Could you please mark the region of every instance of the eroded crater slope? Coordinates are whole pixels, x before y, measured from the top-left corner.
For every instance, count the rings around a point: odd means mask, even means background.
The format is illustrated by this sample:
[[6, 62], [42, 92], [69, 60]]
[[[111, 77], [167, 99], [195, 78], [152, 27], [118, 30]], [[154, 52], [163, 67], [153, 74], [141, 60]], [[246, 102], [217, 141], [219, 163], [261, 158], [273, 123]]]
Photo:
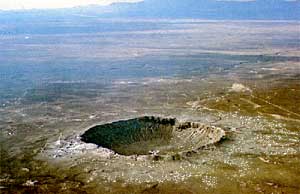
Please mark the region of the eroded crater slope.
[[171, 153], [180, 153], [198, 149], [206, 145], [215, 143], [221, 140], [221, 138], [225, 136], [224, 130], [211, 126], [207, 126], [203, 124], [194, 122], [180, 122], [173, 118], [164, 118], [149, 116], [142, 117], [95, 126], [86, 131], [81, 137], [82, 141], [89, 143], [93, 143], [97, 145], [114, 151], [119, 154], [128, 156], [131, 155], [146, 155], [153, 152], [157, 154], [164, 155]]

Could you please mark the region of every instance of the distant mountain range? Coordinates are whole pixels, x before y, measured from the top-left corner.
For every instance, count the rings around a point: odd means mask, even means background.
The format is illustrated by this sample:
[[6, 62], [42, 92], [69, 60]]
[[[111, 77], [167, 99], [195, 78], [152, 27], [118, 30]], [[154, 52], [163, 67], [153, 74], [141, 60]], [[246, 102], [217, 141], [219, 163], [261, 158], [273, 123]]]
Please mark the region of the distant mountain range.
[[114, 8], [116, 16], [140, 17], [159, 18], [192, 18], [215, 19], [300, 19], [300, 1], [269, 0], [243, 1], [233, 1], [228, 0], [224, 1], [208, 0], [145, 0], [144, 2], [129, 4], [115, 4], [110, 6]]
[[253, 20], [257, 19], [262, 20], [300, 20], [300, 0], [252, 0], [205, 0], [144, 0], [146, 1], [135, 3], [115, 3], [108, 6], [89, 6], [64, 9], [46, 10], [34, 10], [12, 11], [0, 11], [0, 20], [7, 18], [36, 17], [37, 15], [42, 18], [51, 16], [56, 17], [92, 17], [94, 16], [108, 18], [188, 18], [211, 19], [246, 19]]

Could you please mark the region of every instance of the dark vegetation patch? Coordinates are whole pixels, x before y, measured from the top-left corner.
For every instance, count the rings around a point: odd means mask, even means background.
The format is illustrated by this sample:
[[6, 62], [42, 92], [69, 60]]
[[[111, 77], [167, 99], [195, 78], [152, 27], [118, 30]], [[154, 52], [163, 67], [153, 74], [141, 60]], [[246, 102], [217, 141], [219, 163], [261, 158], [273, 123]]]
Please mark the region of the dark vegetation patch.
[[103, 92], [102, 90], [104, 86], [100, 84], [88, 83], [52, 83], [36, 88], [27, 90], [26, 94], [22, 100], [23, 103], [28, 104], [40, 102], [54, 102], [58, 100], [71, 99], [73, 99], [77, 97], [90, 98], [101, 96]]

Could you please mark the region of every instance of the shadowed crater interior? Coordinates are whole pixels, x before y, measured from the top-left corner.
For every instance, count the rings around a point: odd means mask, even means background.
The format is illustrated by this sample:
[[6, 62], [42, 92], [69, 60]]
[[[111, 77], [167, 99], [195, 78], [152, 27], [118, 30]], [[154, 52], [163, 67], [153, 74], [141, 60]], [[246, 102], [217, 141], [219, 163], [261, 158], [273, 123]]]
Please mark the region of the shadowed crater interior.
[[121, 155], [146, 155], [150, 153], [159, 153], [160, 156], [188, 152], [186, 151], [196, 150], [204, 146], [218, 142], [225, 136], [225, 132], [220, 128], [215, 127], [196, 122], [179, 122], [174, 118], [164, 118], [148, 116], [138, 118], [114, 122], [93, 127], [86, 131], [81, 137], [82, 141], [89, 143], [93, 143], [99, 146], [110, 149]]
[[125, 155], [143, 155], [148, 154], [150, 150], [160, 150], [167, 146], [172, 136], [173, 127], [175, 126], [176, 120], [172, 118], [161, 118], [144, 116], [146, 117], [143, 117], [100, 125], [93, 127], [87, 131], [81, 136], [83, 141], [87, 143], [93, 143], [98, 145], [102, 147], [108, 148], [120, 154]]

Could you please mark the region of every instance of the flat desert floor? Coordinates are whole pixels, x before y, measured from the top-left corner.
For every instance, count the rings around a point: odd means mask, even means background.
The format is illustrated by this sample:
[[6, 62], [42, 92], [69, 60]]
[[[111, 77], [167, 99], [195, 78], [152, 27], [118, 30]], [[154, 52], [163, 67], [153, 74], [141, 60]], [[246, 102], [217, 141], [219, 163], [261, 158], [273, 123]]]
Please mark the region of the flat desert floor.
[[[28, 21], [12, 24], [0, 24], [0, 134], [1, 156], [0, 193], [7, 193], [221, 193], [298, 193], [300, 189], [300, 51], [299, 21], [218, 21], [194, 20], [107, 20], [94, 18], [75, 21]], [[148, 155], [136, 155], [126, 156], [105, 148], [81, 141], [80, 136], [93, 126], [143, 116], [174, 118], [180, 122], [191, 121], [223, 129], [226, 134], [220, 141], [169, 159], [154, 160]]]

